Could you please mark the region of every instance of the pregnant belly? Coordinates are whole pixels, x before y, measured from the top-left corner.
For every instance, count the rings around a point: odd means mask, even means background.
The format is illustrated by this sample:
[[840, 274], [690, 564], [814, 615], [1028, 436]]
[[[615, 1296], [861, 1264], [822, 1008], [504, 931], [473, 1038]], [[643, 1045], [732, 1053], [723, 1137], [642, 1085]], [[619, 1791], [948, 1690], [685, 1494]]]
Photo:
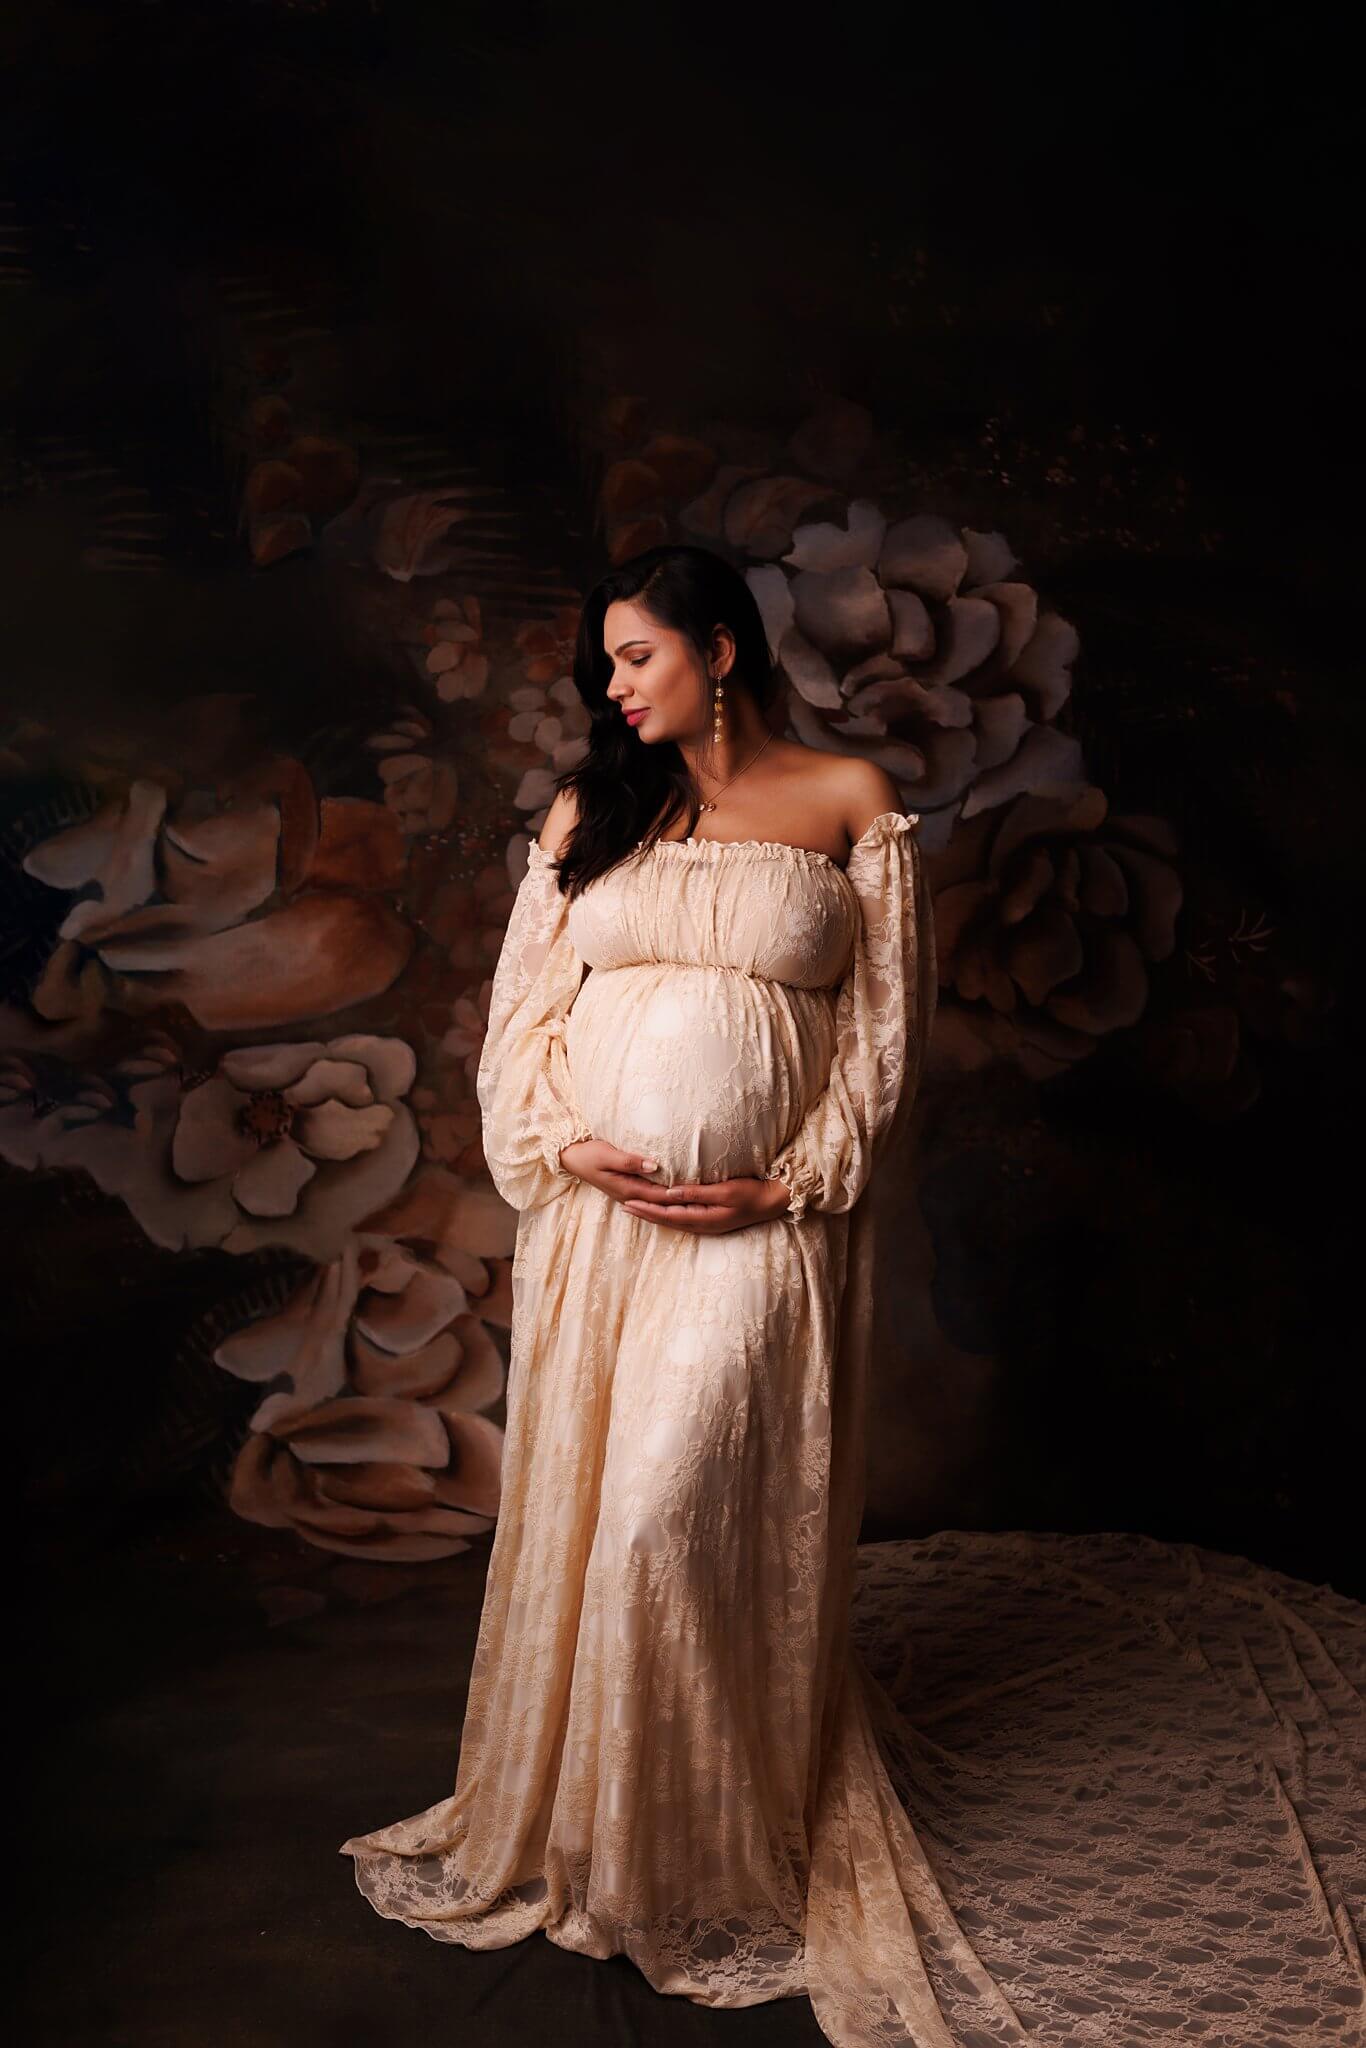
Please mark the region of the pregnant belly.
[[657, 1159], [661, 1184], [761, 1175], [793, 1134], [827, 1078], [835, 1044], [833, 993], [766, 982], [737, 972], [655, 963], [592, 971], [582, 985], [567, 1021], [566, 1046], [576, 1099], [595, 1136]]

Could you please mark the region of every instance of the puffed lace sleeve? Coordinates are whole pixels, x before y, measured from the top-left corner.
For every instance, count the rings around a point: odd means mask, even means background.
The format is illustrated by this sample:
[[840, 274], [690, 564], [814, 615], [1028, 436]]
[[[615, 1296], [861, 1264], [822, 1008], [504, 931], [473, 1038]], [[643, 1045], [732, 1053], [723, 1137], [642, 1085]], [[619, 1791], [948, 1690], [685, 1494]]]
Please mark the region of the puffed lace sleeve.
[[766, 1177], [781, 1179], [789, 1192], [789, 1217], [798, 1221], [806, 1209], [835, 1212], [851, 1209], [865, 1188], [873, 1166], [908, 1112], [916, 1090], [938, 996], [932, 909], [915, 829], [917, 814], [880, 813], [852, 849], [846, 869], [862, 909], [852, 960], [837, 997], [836, 1046], [828, 1079], [794, 1135], [768, 1168]]
[[576, 1179], [561, 1166], [558, 1153], [568, 1144], [594, 1135], [575, 1103], [565, 1041], [566, 1020], [583, 977], [584, 963], [574, 948], [567, 927], [568, 900], [559, 891], [552, 859], [533, 839], [526, 873], [518, 890], [495, 971], [486, 1033], [477, 1072], [476, 1092], [482, 1116], [484, 1156], [495, 1186], [506, 1202], [520, 1211], [542, 1206], [571, 1187]]

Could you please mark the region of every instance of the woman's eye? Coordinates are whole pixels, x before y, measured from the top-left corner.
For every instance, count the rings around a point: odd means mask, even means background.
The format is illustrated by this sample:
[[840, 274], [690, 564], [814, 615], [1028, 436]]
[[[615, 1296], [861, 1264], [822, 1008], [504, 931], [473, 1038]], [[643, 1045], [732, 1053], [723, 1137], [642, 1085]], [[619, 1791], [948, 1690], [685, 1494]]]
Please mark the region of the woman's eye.
[[630, 665], [637, 667], [645, 665], [649, 658], [649, 656], [630, 661]]

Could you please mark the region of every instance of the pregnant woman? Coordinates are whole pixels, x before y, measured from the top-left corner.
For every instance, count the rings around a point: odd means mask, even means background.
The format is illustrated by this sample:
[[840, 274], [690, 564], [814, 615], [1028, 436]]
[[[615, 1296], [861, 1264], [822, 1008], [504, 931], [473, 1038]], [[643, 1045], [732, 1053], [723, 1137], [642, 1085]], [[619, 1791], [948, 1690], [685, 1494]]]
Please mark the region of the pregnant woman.
[[911, 1104], [936, 999], [932, 930], [913, 818], [879, 767], [786, 742], [766, 716], [774, 681], [762, 618], [744, 578], [707, 549], [663, 546], [612, 571], [582, 612], [574, 678], [593, 720], [586, 757], [562, 782], [522, 879], [496, 972], [478, 1080], [486, 1159], [497, 1189], [519, 1212], [502, 1489], [453, 1795], [420, 1814], [345, 1842], [360, 1888], [380, 1913], [469, 1948], [503, 1947], [535, 1930], [587, 1957], [629, 1956], [658, 1991], [730, 2008], [806, 1993], [826, 2038], [847, 2048], [952, 2048], [922, 1960], [928, 1943], [980, 2005], [984, 2041], [1024, 2038], [951, 1915], [887, 1774], [875, 1731], [890, 1705], [848, 1631], [863, 1488], [873, 1249], [865, 1188]]

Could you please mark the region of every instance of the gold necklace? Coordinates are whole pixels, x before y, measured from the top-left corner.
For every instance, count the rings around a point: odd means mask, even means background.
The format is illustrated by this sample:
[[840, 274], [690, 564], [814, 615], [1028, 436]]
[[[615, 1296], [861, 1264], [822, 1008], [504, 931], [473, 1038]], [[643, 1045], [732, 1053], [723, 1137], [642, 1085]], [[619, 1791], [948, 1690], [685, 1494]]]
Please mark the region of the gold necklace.
[[716, 798], [753, 764], [776, 733], [771, 730], [766, 739], [740, 770], [719, 787], [714, 798], [708, 801], [699, 801], [701, 811], [713, 811], [716, 807]]

